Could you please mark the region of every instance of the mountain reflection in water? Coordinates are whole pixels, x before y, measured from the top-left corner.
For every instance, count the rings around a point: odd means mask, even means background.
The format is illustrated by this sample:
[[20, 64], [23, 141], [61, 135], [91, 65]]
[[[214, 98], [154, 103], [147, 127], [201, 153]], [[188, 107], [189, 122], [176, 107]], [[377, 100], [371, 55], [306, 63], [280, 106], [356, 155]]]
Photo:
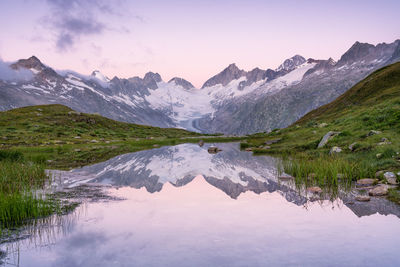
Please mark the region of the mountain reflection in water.
[[[293, 182], [287, 182], [279, 181], [276, 167], [277, 159], [269, 156], [253, 156], [250, 152], [240, 151], [238, 143], [221, 143], [217, 146], [223, 150], [216, 154], [207, 153], [208, 144], [201, 147], [196, 144], [184, 144], [159, 148], [121, 155], [107, 161], [67, 172], [59, 172], [58, 176], [62, 177], [64, 185], [72, 186], [84, 182], [91, 182], [109, 184], [118, 187], [129, 186], [138, 189], [144, 187], [150, 193], [161, 191], [165, 184], [169, 183], [177, 187], [185, 186], [200, 174], [208, 183], [221, 190], [234, 199], [246, 191], [251, 191], [257, 194], [264, 192], [278, 192], [289, 202], [304, 206], [308, 201], [306, 194], [297, 188]], [[355, 192], [342, 192], [340, 196], [343, 202], [358, 216], [370, 215], [375, 213], [386, 214], [393, 214], [400, 217], [400, 210], [399, 206], [382, 198], [373, 198], [369, 203], [354, 201]]]
[[186, 144], [121, 155], [105, 162], [58, 174], [61, 184], [71, 187], [85, 182], [110, 184], [109, 194], [121, 200], [87, 202], [70, 215], [62, 217], [69, 223], [57, 222], [56, 226], [45, 225], [28, 238], [0, 245], [0, 250], [9, 254], [2, 260], [11, 265], [30, 266], [231, 266], [345, 266], [396, 266], [400, 264], [397, 245], [400, 241], [400, 231], [399, 208], [382, 198], [375, 198], [369, 203], [348, 203], [352, 201], [352, 192], [345, 192], [336, 200], [309, 201], [307, 196], [293, 184], [276, 180], [276, 159], [266, 156], [254, 157], [248, 152], [240, 151], [238, 144], [217, 144], [223, 151], [217, 154], [208, 154], [206, 144], [203, 148], [193, 144]]

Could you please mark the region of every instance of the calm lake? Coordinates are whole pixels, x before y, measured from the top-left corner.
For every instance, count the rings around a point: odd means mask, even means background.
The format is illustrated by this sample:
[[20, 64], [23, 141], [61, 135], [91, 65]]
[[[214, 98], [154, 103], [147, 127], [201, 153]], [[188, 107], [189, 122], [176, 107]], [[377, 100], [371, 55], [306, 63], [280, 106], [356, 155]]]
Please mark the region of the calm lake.
[[254, 156], [249, 152], [240, 151], [237, 143], [216, 144], [224, 151], [211, 155], [207, 151], [208, 143], [201, 147], [196, 144], [185, 144], [120, 155], [105, 162], [66, 172], [54, 172], [59, 186], [72, 188], [84, 183], [108, 185], [103, 188], [109, 197], [99, 197], [83, 203], [71, 214], [47, 220], [23, 231], [20, 238], [0, 244], [1, 260], [5, 266], [215, 266], [400, 266], [399, 248], [400, 242], [400, 207], [382, 198], [374, 198], [368, 203], [354, 201], [355, 189], [341, 192], [338, 198], [314, 200], [291, 181], [281, 181], [277, 178], [276, 159], [266, 156]]

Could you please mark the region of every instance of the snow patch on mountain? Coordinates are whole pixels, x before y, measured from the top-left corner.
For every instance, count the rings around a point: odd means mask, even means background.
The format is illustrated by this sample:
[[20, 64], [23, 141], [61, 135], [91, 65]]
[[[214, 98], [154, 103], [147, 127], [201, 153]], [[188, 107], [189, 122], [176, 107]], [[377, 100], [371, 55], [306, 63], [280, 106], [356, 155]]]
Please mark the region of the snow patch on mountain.
[[162, 81], [157, 83], [157, 89], [149, 89], [150, 95], [145, 96], [145, 100], [150, 103], [150, 106], [155, 109], [164, 110], [170, 113], [173, 120], [177, 123], [186, 120], [200, 118], [206, 114], [212, 113], [214, 110], [210, 102], [212, 98], [208, 95], [203, 93], [202, 90], [188, 90], [180, 86], [176, 86], [175, 83], [167, 83]]

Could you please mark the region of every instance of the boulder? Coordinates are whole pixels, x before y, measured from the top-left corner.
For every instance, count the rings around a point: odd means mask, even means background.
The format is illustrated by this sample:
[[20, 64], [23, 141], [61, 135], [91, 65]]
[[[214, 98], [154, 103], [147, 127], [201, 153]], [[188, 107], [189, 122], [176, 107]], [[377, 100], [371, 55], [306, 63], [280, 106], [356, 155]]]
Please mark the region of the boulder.
[[330, 131], [328, 133], [323, 136], [325, 137], [323, 137], [318, 145], [318, 148], [321, 148], [325, 146], [330, 139], [339, 134], [340, 134], [340, 132]]
[[316, 187], [311, 187], [307, 188], [307, 191], [314, 194], [318, 194], [322, 193], [322, 189], [320, 187], [314, 186]]
[[280, 140], [281, 142], [281, 138], [276, 139], [270, 140], [269, 140], [263, 143], [266, 145], [271, 145], [279, 142]]
[[221, 150], [214, 146], [210, 146], [208, 149], [208, 152], [212, 154], [215, 154], [219, 152], [220, 150], [221, 152]]
[[284, 175], [286, 176], [279, 176], [278, 179], [283, 180], [290, 180], [294, 179], [294, 177], [287, 175], [289, 176]]
[[392, 185], [397, 185], [397, 179], [396, 175], [392, 172], [385, 172], [383, 175], [387, 182]]
[[378, 144], [379, 146], [384, 145], [388, 145], [393, 144], [391, 142], [387, 141], [385, 142], [379, 142]]
[[336, 154], [342, 152], [342, 149], [339, 147], [336, 146], [332, 147], [329, 153], [329, 154], [333, 155], [331, 154]]
[[382, 196], [387, 195], [388, 191], [388, 187], [384, 185], [380, 185], [370, 190], [369, 191], [369, 195], [372, 196]]
[[380, 134], [383, 132], [375, 130], [371, 130], [367, 135], [368, 136], [377, 135], [375, 134]]
[[370, 201], [371, 198], [368, 196], [362, 195], [358, 195], [360, 196], [356, 196], [355, 199], [358, 201], [362, 202], [366, 202]]
[[366, 187], [374, 185], [377, 181], [376, 179], [366, 178], [362, 179], [357, 180], [356, 185], [358, 187]]
[[201, 139], [198, 143], [198, 144], [201, 148], [204, 144], [204, 141], [202, 140]]
[[348, 147], [350, 151], [354, 151], [356, 148], [357, 142], [355, 142], [351, 144], [350, 143], [349, 147]]

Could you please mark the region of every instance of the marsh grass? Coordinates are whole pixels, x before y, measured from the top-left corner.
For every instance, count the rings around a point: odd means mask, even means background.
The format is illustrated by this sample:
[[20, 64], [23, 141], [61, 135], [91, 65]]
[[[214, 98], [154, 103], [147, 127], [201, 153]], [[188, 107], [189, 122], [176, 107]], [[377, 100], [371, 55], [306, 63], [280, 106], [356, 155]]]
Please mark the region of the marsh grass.
[[350, 162], [347, 160], [339, 157], [335, 157], [325, 156], [327, 157], [309, 158], [299, 158], [285, 157], [277, 164], [279, 165], [278, 169], [280, 173], [284, 172], [293, 176], [297, 185], [306, 186], [319, 186], [326, 191], [337, 191], [338, 187], [343, 188], [350, 188], [352, 181], [362, 178], [373, 177], [374, 173], [374, 169], [370, 166], [363, 163], [365, 162]]
[[[21, 157], [10, 156], [5, 160], [0, 161], [0, 236], [4, 230], [20, 226], [29, 220], [47, 216], [62, 209], [58, 201], [54, 200], [48, 199], [43, 195], [38, 193], [37, 190], [42, 189], [49, 179], [45, 172], [44, 166], [28, 162], [23, 161]], [[2, 155], [19, 155], [19, 153], [11, 151], [6, 152], [2, 151]]]

